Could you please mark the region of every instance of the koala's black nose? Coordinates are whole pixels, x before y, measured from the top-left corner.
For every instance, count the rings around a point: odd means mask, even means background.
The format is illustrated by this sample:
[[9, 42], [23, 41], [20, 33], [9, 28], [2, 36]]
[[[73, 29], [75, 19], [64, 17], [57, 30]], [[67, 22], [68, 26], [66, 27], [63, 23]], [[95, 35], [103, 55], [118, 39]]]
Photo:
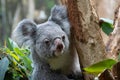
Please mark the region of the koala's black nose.
[[56, 49], [59, 51], [62, 51], [63, 47], [63, 44], [61, 43], [59, 44], [58, 44]]
[[64, 46], [63, 47], [63, 43], [61, 39], [57, 38], [58, 39], [55, 39], [54, 43], [56, 47], [56, 51], [61, 52], [62, 51]]

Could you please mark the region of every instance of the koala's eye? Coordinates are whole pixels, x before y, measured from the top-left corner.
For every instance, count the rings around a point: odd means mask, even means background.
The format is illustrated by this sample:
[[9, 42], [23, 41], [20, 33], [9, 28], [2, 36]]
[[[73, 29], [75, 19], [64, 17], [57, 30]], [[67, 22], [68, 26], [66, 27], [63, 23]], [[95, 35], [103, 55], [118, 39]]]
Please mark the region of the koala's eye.
[[50, 43], [49, 39], [45, 38], [47, 39], [44, 39], [45, 44], [47, 45], [51, 44]]
[[65, 40], [65, 35], [62, 35], [62, 40]]

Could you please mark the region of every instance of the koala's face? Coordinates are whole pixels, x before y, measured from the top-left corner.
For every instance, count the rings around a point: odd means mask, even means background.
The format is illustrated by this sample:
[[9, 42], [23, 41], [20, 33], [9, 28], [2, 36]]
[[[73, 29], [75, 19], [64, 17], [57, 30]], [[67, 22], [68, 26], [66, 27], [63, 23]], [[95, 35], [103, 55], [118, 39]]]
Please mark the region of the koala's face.
[[39, 57], [44, 58], [46, 59], [55, 57], [60, 56], [63, 54], [65, 54], [69, 46], [69, 43], [68, 38], [66, 34], [57, 24], [51, 22], [48, 22], [38, 25], [37, 30], [35, 44], [35, 50]]

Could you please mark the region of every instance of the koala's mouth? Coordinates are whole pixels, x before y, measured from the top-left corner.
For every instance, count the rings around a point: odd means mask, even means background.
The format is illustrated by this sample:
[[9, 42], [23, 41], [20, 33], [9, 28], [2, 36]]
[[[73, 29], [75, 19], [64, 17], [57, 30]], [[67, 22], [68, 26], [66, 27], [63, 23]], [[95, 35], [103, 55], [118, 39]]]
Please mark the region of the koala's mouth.
[[45, 56], [50, 59], [52, 58], [55, 58], [63, 55], [64, 54], [64, 50], [59, 51], [61, 50], [53, 50], [51, 53], [51, 54]]
[[63, 54], [64, 52], [64, 48], [66, 47], [62, 44], [57, 44], [52, 51], [52, 55], [55, 57], [57, 57]]
[[[64, 54], [65, 50], [64, 51], [65, 47], [63, 43], [61, 43], [61, 40], [59, 43], [59, 39], [57, 39], [54, 47], [52, 47], [51, 52], [49, 55], [49, 58], [53, 58], [58, 57]], [[57, 40], [58, 40], [58, 41], [57, 42]]]
[[54, 56], [57, 56], [55, 57], [62, 55], [64, 51], [62, 50], [57, 50], [53, 52]]

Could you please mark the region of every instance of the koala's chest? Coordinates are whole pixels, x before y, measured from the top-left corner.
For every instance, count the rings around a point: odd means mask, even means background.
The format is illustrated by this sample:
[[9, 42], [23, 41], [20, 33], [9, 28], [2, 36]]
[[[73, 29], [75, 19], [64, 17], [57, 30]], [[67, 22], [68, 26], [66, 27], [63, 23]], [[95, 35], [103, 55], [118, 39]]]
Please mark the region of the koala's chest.
[[55, 58], [49, 59], [48, 62], [50, 66], [51, 69], [54, 70], [58, 70], [59, 69], [64, 70], [68, 69], [69, 66], [70, 68], [71, 62], [72, 60], [70, 59], [72, 59], [70, 54], [64, 54], [60, 56]]

